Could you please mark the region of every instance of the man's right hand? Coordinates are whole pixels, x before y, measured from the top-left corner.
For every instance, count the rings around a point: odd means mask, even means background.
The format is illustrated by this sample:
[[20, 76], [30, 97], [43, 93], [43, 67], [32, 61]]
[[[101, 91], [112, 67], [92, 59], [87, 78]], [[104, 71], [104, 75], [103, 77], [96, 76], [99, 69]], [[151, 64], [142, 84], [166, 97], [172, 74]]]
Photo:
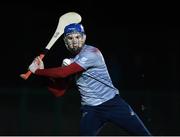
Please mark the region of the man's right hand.
[[41, 60], [39, 56], [35, 58], [29, 67], [29, 69], [32, 73], [36, 73], [34, 72], [38, 69], [44, 69], [44, 64], [42, 60]]

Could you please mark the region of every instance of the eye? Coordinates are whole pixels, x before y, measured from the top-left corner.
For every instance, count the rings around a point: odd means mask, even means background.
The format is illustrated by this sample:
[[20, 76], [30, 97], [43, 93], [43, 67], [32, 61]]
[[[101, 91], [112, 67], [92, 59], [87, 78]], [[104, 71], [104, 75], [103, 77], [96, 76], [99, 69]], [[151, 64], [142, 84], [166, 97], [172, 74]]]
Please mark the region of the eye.
[[76, 38], [76, 39], [80, 39], [81, 37], [81, 35], [77, 35]]
[[81, 36], [76, 36], [76, 39], [79, 39], [80, 37]]
[[70, 36], [66, 38], [69, 40], [72, 40], [74, 38]]

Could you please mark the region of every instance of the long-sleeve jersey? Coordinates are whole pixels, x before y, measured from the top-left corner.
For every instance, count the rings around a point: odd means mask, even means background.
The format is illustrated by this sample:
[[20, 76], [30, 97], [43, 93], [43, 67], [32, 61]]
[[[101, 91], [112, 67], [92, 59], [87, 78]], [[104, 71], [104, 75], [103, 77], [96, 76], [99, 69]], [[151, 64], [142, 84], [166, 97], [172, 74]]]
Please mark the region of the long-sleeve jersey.
[[45, 76], [57, 78], [63, 78], [73, 74], [76, 74], [75, 78], [76, 82], [76, 84], [80, 92], [81, 96], [81, 103], [82, 105], [86, 105], [95, 106], [101, 104], [106, 101], [112, 98], [117, 94], [119, 94], [119, 91], [113, 85], [112, 81], [110, 77], [103, 57], [99, 49], [89, 45], [84, 45], [82, 49], [79, 54], [78, 54], [72, 59], [74, 63], [68, 66], [63, 68], [61, 67], [57, 68], [53, 68], [41, 70], [37, 70], [34, 74]]

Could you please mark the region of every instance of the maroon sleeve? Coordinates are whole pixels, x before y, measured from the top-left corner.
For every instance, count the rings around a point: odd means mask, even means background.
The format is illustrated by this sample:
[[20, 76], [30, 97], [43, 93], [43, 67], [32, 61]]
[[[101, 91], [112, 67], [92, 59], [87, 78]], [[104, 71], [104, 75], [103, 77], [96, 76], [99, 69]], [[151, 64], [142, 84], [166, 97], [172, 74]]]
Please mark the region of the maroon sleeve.
[[80, 72], [84, 71], [85, 69], [76, 63], [73, 63], [68, 66], [64, 67], [49, 68], [45, 69], [39, 69], [35, 71], [35, 74], [41, 76], [56, 78], [65, 78], [69, 76], [77, 73]]

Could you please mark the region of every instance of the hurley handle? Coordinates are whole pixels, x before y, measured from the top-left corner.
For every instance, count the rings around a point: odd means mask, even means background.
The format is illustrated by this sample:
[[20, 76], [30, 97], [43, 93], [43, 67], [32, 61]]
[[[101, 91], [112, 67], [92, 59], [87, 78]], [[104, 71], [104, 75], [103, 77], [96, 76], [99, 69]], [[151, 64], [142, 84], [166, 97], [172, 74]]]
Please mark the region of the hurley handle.
[[[25, 73], [23, 74], [19, 74], [21, 75], [19, 76], [25, 80], [29, 78], [29, 77], [32, 73], [30, 70]], [[39, 56], [41, 60], [44, 58], [45, 54], [40, 54], [40, 56]]]

